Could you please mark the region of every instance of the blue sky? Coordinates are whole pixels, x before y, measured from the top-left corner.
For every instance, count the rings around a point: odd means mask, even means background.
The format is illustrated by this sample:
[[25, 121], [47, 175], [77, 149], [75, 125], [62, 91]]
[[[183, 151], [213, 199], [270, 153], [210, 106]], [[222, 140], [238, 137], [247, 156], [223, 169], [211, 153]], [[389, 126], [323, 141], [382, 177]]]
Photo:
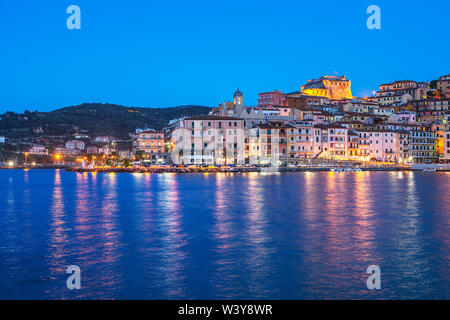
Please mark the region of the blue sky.
[[[370, 94], [381, 83], [402, 79], [431, 80], [450, 72], [450, 26], [448, 19], [450, 4], [448, 0], [333, 1], [329, 0], [313, 1], [244, 1], [206, 1], [200, 0], [184, 1], [106, 1], [100, 0], [42, 1], [2, 0], [0, 4], [0, 114], [7, 110], [20, 111], [27, 109], [45, 111], [86, 102], [106, 102], [130, 106], [159, 107], [193, 104], [214, 106], [230, 98], [238, 85], [243, 92], [245, 105], [256, 105], [258, 92], [279, 89], [286, 92], [298, 90], [308, 79], [336, 72], [351, 78], [353, 94], [359, 96]], [[366, 9], [371, 3], [381, 7], [382, 30], [370, 30], [366, 28]], [[68, 30], [66, 26], [66, 7], [76, 3], [81, 9], [81, 30]]]

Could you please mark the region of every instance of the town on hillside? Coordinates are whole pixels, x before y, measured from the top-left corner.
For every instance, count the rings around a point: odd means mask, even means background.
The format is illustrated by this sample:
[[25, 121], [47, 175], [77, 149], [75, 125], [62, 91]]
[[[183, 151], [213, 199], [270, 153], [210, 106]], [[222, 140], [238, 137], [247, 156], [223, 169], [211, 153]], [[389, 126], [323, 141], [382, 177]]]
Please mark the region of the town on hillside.
[[290, 167], [334, 165], [344, 164], [349, 165], [402, 167], [441, 164], [448, 169], [450, 161], [450, 109], [450, 74], [430, 82], [403, 80], [379, 85], [379, 90], [370, 97], [356, 97], [352, 94], [351, 81], [344, 76], [325, 76], [310, 80], [296, 91], [288, 93], [277, 90], [259, 93], [257, 106], [245, 106], [243, 92], [238, 88], [231, 101], [222, 103], [205, 114], [191, 115], [172, 120], [162, 128], [135, 128], [135, 132], [128, 132], [129, 139], [118, 138], [110, 135], [94, 136], [79, 123], [71, 136], [60, 136], [58, 140], [42, 135], [42, 128], [33, 128], [35, 138], [31, 141], [25, 137], [14, 140], [14, 144], [26, 145], [17, 152], [7, 152], [12, 140], [7, 136], [0, 137], [1, 156], [0, 161], [7, 167], [23, 166], [60, 165], [89, 169], [104, 168], [135, 168], [156, 166], [201, 167]]

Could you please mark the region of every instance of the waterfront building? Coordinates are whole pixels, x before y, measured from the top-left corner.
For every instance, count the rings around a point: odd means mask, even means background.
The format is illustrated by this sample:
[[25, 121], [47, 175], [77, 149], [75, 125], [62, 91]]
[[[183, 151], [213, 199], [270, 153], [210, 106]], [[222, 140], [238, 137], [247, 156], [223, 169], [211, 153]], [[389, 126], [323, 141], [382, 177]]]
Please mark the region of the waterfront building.
[[417, 164], [436, 163], [438, 159], [438, 156], [436, 148], [437, 142], [437, 137], [435, 132], [419, 131], [410, 131], [410, 142], [409, 146], [410, 156], [410, 162]]
[[308, 80], [307, 84], [303, 85], [301, 88], [301, 93], [312, 96], [316, 96], [325, 97], [335, 100], [352, 99], [353, 97], [351, 91], [351, 81], [344, 76], [324, 76], [318, 79]]
[[65, 144], [66, 149], [72, 150], [76, 149], [80, 150], [84, 150], [85, 148], [85, 143], [83, 141], [75, 140], [69, 140], [71, 141], [67, 141]]
[[399, 160], [399, 155], [396, 150], [399, 150], [400, 139], [399, 132], [387, 130], [381, 130], [369, 128], [367, 129], [359, 130], [358, 133], [361, 140], [361, 145], [364, 145], [364, 156], [369, 157], [370, 160], [374, 159], [380, 161], [391, 161], [395, 162]]
[[348, 133], [348, 141], [347, 156], [349, 159], [353, 159], [359, 156], [359, 136], [358, 131], [354, 130], [349, 130]]
[[268, 108], [276, 106], [285, 106], [286, 104], [286, 94], [285, 94], [278, 90], [273, 90], [275, 91], [259, 93], [258, 96], [258, 108]]
[[407, 163], [411, 160], [409, 159], [410, 153], [409, 147], [410, 141], [410, 133], [409, 131], [399, 130], [399, 143], [397, 146], [396, 152], [399, 157], [399, 162], [402, 163]]
[[33, 145], [29, 150], [29, 154], [34, 155], [48, 155], [48, 149], [43, 146], [39, 145]]
[[443, 162], [449, 163], [450, 161], [450, 129], [449, 131], [445, 131], [443, 134], [443, 154], [442, 158]]
[[432, 131], [436, 133], [436, 150], [439, 159], [442, 159], [444, 155], [444, 138], [445, 132], [441, 130], [434, 128], [433, 127], [435, 126], [432, 126]]
[[328, 158], [345, 158], [347, 154], [348, 146], [348, 130], [346, 127], [339, 124], [324, 124], [320, 125], [314, 125], [314, 143], [313, 148], [315, 157]]
[[311, 123], [303, 122], [304, 123], [293, 124], [289, 124], [286, 129], [287, 152], [287, 156], [289, 160], [303, 158], [310, 158], [314, 156], [314, 127]]
[[157, 131], [153, 129], [148, 129], [144, 130], [139, 130], [135, 135], [133, 139], [133, 151], [135, 155], [140, 152], [144, 152], [146, 154], [150, 154], [163, 153], [165, 150], [164, 142], [165, 144], [165, 133], [161, 131]]
[[287, 156], [286, 147], [286, 132], [287, 126], [282, 123], [276, 123], [256, 125], [259, 130], [259, 143], [260, 159], [259, 164], [266, 165], [279, 166], [283, 162], [285, 162]]
[[232, 164], [237, 165], [244, 165], [245, 135], [244, 120], [239, 118], [222, 116], [206, 115], [201, 116], [194, 116], [181, 120], [170, 134], [171, 143], [175, 146], [172, 155], [172, 160], [176, 164], [215, 165], [228, 165]]

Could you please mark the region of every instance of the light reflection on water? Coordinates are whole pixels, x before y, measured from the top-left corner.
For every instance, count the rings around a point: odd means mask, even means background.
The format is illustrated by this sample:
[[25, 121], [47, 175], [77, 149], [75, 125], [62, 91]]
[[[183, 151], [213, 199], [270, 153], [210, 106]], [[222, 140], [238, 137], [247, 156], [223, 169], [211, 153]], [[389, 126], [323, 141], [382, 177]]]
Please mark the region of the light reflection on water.
[[[406, 172], [347, 173], [236, 174], [78, 174], [55, 170], [2, 170], [0, 174], [0, 191], [4, 196], [0, 198], [0, 298], [24, 298], [55, 299], [92, 298], [207, 299], [226, 298], [230, 299], [393, 298], [449, 298], [450, 276], [448, 264], [450, 256], [449, 217], [450, 197], [450, 175]], [[373, 264], [380, 265], [382, 272], [382, 291], [367, 291], [365, 284], [367, 267]], [[72, 264], [80, 265], [82, 273], [82, 290], [70, 291], [66, 288], [66, 267]]]

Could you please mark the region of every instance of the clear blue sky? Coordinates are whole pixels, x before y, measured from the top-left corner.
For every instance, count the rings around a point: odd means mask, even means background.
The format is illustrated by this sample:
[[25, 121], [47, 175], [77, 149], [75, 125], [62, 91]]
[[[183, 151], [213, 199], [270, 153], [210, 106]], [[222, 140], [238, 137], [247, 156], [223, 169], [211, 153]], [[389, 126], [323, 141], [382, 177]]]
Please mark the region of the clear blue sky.
[[[198, 0], [155, 1], [51, 0], [43, 1], [1, 0], [0, 5], [0, 111], [49, 110], [85, 102], [106, 102], [130, 106], [161, 107], [188, 104], [214, 105], [230, 98], [238, 85], [243, 92], [245, 105], [256, 105], [257, 92], [278, 89], [288, 92], [298, 90], [308, 79], [335, 72], [347, 75], [352, 81], [353, 95], [368, 95], [381, 83], [400, 79], [431, 80], [450, 72], [450, 0], [418, 0], [292, 1]], [[366, 8], [372, 4], [380, 5], [382, 15], [382, 30], [368, 30], [366, 26]], [[66, 9], [71, 3], [81, 7], [81, 30], [67, 30], [66, 25]]]

